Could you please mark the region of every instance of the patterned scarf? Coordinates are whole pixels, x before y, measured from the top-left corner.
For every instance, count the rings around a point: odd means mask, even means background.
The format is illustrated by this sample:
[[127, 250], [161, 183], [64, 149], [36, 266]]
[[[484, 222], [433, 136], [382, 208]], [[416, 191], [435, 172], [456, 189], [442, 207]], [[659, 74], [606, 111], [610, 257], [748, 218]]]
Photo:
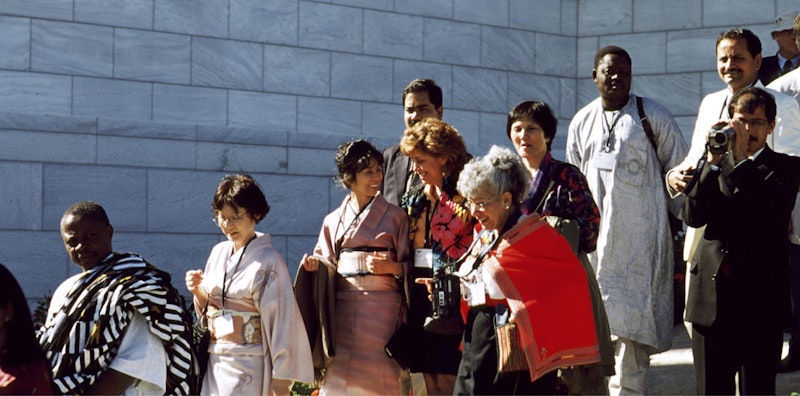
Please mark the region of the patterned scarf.
[[161, 340], [167, 355], [167, 394], [189, 394], [193, 385], [196, 366], [193, 362], [190, 344], [191, 336], [191, 321], [183, 308], [182, 298], [170, 282], [170, 276], [143, 260], [140, 256], [130, 253], [114, 253], [85, 273], [67, 294], [59, 311], [49, 318], [39, 334], [39, 341], [45, 351], [53, 369], [53, 382], [63, 394], [83, 394], [110, 365], [117, 353], [123, 337], [134, 313], [138, 312], [146, 319], [151, 333]]

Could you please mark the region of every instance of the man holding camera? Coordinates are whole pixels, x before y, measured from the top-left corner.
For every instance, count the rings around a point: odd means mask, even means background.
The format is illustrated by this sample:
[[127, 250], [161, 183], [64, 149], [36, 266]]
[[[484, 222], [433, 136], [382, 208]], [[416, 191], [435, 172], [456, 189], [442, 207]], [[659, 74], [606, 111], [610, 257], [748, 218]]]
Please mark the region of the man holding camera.
[[[692, 344], [698, 394], [735, 394], [735, 375], [739, 374], [739, 394], [775, 394], [775, 382], [782, 344], [782, 332], [790, 318], [789, 281], [789, 244], [786, 234], [800, 181], [800, 158], [774, 152], [766, 143], [776, 126], [776, 105], [773, 96], [761, 88], [747, 87], [736, 92], [726, 107], [731, 120], [727, 126], [715, 126], [710, 135], [707, 131], [708, 151], [696, 174], [697, 182], [687, 190], [682, 213], [684, 221], [691, 227], [705, 227], [704, 237], [699, 241], [690, 265], [692, 280], [689, 286], [685, 317], [692, 325]], [[712, 134], [725, 135], [728, 139], [711, 139]]]

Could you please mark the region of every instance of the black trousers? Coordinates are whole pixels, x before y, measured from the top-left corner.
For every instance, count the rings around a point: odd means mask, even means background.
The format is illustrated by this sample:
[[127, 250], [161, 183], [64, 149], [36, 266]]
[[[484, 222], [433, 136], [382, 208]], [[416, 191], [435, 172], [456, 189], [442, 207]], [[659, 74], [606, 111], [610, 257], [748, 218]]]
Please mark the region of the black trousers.
[[698, 395], [735, 395], [735, 375], [739, 373], [739, 395], [775, 395], [776, 390], [775, 383], [781, 353], [783, 338], [781, 326], [776, 323], [764, 323], [754, 322], [735, 314], [735, 309], [730, 302], [730, 296], [726, 280], [720, 277], [718, 287], [718, 309], [716, 322], [709, 327], [692, 324], [692, 345]]
[[497, 373], [497, 350], [494, 326], [495, 307], [484, 305], [471, 308], [468, 312], [463, 342], [463, 352], [453, 395], [554, 395], [557, 376], [556, 370], [531, 383], [528, 371], [521, 372]]

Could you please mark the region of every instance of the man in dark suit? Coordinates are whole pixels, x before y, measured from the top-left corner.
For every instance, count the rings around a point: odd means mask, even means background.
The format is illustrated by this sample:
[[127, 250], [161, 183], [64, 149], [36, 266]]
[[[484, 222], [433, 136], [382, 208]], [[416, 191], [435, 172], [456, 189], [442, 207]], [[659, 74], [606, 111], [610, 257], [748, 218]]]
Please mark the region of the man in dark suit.
[[[441, 120], [443, 112], [443, 100], [442, 89], [431, 79], [417, 79], [410, 82], [403, 92], [404, 118], [406, 129], [423, 119], [433, 117]], [[385, 199], [392, 204], [399, 205], [402, 197], [408, 188], [420, 182], [416, 174], [412, 172], [411, 163], [408, 157], [402, 154], [398, 144], [386, 148], [383, 152], [384, 158], [384, 176], [381, 187], [381, 192]]]
[[795, 69], [800, 62], [800, 50], [795, 42], [795, 38], [792, 33], [793, 22], [800, 10], [792, 10], [784, 12], [776, 17], [774, 26], [771, 32], [771, 37], [778, 45], [778, 52], [773, 56], [764, 57], [758, 75], [760, 81], [766, 86], [779, 77]]
[[721, 155], [710, 149], [706, 156], [707, 163], [697, 171], [698, 183], [687, 189], [683, 209], [683, 218], [690, 227], [707, 227], [689, 264], [692, 275], [684, 318], [692, 323], [692, 343], [698, 394], [735, 394], [734, 376], [739, 373], [739, 394], [775, 394], [775, 380], [782, 347], [782, 333], [790, 318], [789, 275], [789, 243], [787, 237], [791, 213], [800, 180], [800, 159], [772, 151], [766, 144], [767, 137], [774, 130], [776, 110], [774, 98], [761, 88], [748, 87], [739, 91], [732, 97], [728, 110], [734, 132], [732, 149]]

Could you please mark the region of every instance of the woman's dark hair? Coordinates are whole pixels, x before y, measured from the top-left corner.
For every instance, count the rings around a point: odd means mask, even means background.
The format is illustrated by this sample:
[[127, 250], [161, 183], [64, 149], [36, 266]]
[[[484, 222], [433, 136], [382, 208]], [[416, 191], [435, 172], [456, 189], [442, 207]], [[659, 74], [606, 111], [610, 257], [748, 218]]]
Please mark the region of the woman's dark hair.
[[226, 204], [231, 206], [237, 213], [240, 207], [246, 211], [256, 223], [260, 222], [268, 213], [270, 209], [265, 196], [257, 183], [252, 176], [246, 174], [226, 175], [219, 184], [217, 188], [211, 205], [214, 215], [223, 209]]
[[506, 129], [507, 135], [510, 139], [511, 128], [513, 123], [522, 119], [528, 118], [537, 123], [542, 128], [547, 144], [547, 152], [551, 151], [551, 147], [557, 130], [557, 121], [552, 111], [546, 103], [538, 101], [524, 101], [513, 107], [508, 114], [507, 119], [507, 125]]
[[19, 284], [11, 273], [4, 265], [0, 263], [0, 306], [3, 310], [4, 316], [0, 316], [0, 320], [6, 320], [6, 314], [5, 309], [10, 305], [14, 311], [9, 321], [5, 323], [6, 335], [5, 347], [6, 352], [5, 356], [0, 355], [0, 362], [13, 366], [23, 365], [37, 359], [46, 359], [36, 337], [31, 314], [24, 294]]
[[342, 143], [338, 148], [335, 159], [338, 174], [335, 176], [335, 180], [344, 188], [349, 188], [350, 183], [354, 181], [357, 173], [369, 167], [372, 160], [376, 161], [378, 165], [382, 167], [383, 163], [383, 154], [371, 144], [363, 139]]

